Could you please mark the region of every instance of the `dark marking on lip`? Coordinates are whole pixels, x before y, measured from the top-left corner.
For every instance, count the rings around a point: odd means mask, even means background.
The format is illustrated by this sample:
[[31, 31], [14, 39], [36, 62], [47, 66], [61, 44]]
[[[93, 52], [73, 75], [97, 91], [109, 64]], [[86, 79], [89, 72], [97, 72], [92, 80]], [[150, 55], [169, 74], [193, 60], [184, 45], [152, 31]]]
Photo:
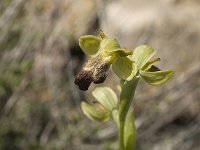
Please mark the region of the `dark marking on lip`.
[[96, 84], [103, 83], [108, 75], [108, 72], [110, 65], [106, 64], [103, 64], [99, 66], [95, 69], [94, 77], [93, 78], [93, 82]]
[[96, 84], [103, 83], [105, 80], [108, 74], [108, 69], [109, 71], [110, 64], [105, 63], [100, 56], [98, 56], [96, 57], [91, 59], [87, 62], [86, 63], [82, 69], [75, 78], [74, 84], [75, 83], [79, 88], [79, 89], [84, 91], [88, 90], [88, 89], [92, 82]]
[[150, 69], [148, 71], [154, 72], [157, 71], [161, 71], [157, 66], [153, 65], [152, 65]]
[[92, 82], [93, 81], [92, 72], [90, 71], [85, 70], [81, 70], [77, 76], [76, 75], [75, 82], [74, 82], [77, 86], [78, 84], [79, 89], [84, 91], [88, 90], [88, 88]]

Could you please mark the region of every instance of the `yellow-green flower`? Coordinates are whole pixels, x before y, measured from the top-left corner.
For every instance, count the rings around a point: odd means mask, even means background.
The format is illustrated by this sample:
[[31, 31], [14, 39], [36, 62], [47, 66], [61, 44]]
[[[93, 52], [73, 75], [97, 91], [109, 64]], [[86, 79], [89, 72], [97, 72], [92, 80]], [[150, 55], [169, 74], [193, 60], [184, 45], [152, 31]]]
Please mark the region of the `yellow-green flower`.
[[75, 84], [78, 85], [81, 90], [87, 90], [92, 82], [98, 84], [104, 82], [107, 76], [109, 68], [112, 64], [112, 69], [115, 74], [121, 79], [128, 81], [132, 80], [136, 76], [140, 77], [150, 84], [153, 85], [159, 85], [167, 81], [171, 77], [173, 73], [171, 70], [161, 71], [153, 65], [156, 62], [161, 60], [159, 58], [152, 60], [154, 61], [149, 61], [156, 52], [154, 49], [149, 46], [145, 45], [138, 46], [133, 52], [124, 48], [121, 48], [119, 44], [116, 39], [111, 39], [106, 36], [101, 30], [99, 33], [99, 37], [91, 35], [86, 35], [79, 38], [79, 44], [84, 53], [89, 56], [89, 60], [86, 63], [75, 79]]
[[108, 71], [111, 65], [114, 73], [118, 76], [120, 80], [121, 86], [119, 97], [117, 97], [116, 93], [111, 89], [107, 87], [99, 87], [95, 89], [92, 93], [93, 97], [97, 100], [95, 104], [91, 105], [83, 101], [81, 105], [83, 112], [88, 118], [94, 121], [107, 121], [112, 117], [118, 128], [119, 132], [119, 146], [121, 150], [130, 150], [134, 149], [135, 142], [136, 136], [136, 131], [134, 121], [134, 114], [132, 109], [130, 108], [139, 79], [142, 79], [148, 83], [152, 85], [159, 85], [164, 83], [173, 75], [173, 71], [169, 70], [162, 71], [157, 67], [153, 64], [161, 60], [158, 58], [150, 60], [156, 52], [153, 48], [147, 45], [143, 45], [139, 46], [133, 51], [128, 50], [121, 48], [119, 44], [116, 39], [111, 39], [106, 36], [101, 30], [99, 33], [99, 37], [88, 35], [80, 37], [79, 44], [85, 54], [89, 56], [89, 59], [78, 74], [75, 79], [75, 84], [78, 85], [81, 90], [87, 90], [92, 82], [96, 84], [101, 83], [106, 79]]
[[[119, 44], [116, 39], [111, 39], [106, 36], [101, 30], [99, 33], [99, 37], [98, 37], [91, 35], [87, 35], [80, 37], [79, 42], [79, 44], [84, 53], [89, 56], [89, 59], [78, 74], [75, 79], [75, 84], [78, 85], [81, 90], [88, 90], [89, 87], [92, 82], [96, 84], [104, 82], [107, 76], [109, 68], [111, 64], [115, 68], [119, 65], [114, 62], [120, 58], [122, 58], [122, 63], [128, 63], [132, 64], [132, 60], [127, 56], [132, 54], [132, 51], [131, 51], [121, 48]], [[128, 73], [126, 72], [126, 68], [124, 68], [123, 70], [124, 74], [116, 70], [118, 69], [114, 69], [114, 72], [119, 76], [126, 79]]]
[[96, 104], [92, 105], [89, 104], [83, 101], [81, 104], [81, 107], [85, 115], [90, 119], [94, 121], [105, 121], [109, 120], [111, 116], [113, 111], [118, 108], [118, 100], [117, 96], [113, 90], [107, 87], [97, 87], [92, 93], [93, 96], [96, 100]]

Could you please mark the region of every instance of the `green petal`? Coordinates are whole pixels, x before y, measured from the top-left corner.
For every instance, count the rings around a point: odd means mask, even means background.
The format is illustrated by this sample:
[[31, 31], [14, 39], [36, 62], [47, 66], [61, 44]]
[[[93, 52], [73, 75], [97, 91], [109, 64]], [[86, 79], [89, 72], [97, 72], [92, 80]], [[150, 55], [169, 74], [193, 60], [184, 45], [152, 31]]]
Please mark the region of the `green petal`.
[[106, 38], [102, 40], [100, 46], [100, 47], [103, 51], [112, 52], [118, 49], [121, 49], [119, 44], [116, 39], [112, 39]]
[[136, 63], [138, 68], [141, 69], [150, 59], [156, 52], [152, 47], [145, 45], [140, 45], [142, 46], [138, 46], [134, 51], [132, 57], [134, 62], [135, 61]]
[[97, 53], [99, 49], [100, 43], [101, 42], [100, 38], [97, 37], [92, 35], [84, 35], [86, 36], [81, 36], [79, 39], [79, 44], [81, 48], [86, 55], [93, 55]]
[[161, 61], [160, 60], [160, 58], [157, 58], [153, 60], [148, 62], [143, 66], [141, 70], [145, 71], [146, 70], [150, 69], [154, 63]]
[[112, 69], [115, 74], [120, 78], [126, 80], [130, 80], [135, 76], [137, 72], [135, 64], [129, 57], [119, 57], [112, 65]]
[[95, 106], [92, 106], [84, 102], [83, 103], [82, 101], [81, 106], [83, 112], [90, 120], [95, 121], [107, 121], [110, 117], [110, 112], [104, 112], [106, 111], [102, 112], [104, 111], [99, 111], [95, 109]]
[[119, 54], [118, 55], [121, 57], [125, 57], [129, 55], [132, 55], [133, 53], [133, 51], [125, 49], [121, 48], [123, 49], [119, 48], [121, 49], [116, 49], [111, 52], [115, 52]]
[[118, 103], [118, 101], [117, 96], [113, 90], [107, 87], [99, 87], [95, 89], [92, 93], [93, 97], [101, 104], [106, 108], [109, 110], [112, 110], [117, 107]]
[[127, 115], [125, 123], [124, 138], [125, 149], [128, 150], [133, 150], [135, 145], [136, 139], [136, 130], [134, 122], [134, 119], [133, 110], [130, 110]]
[[174, 72], [170, 70], [162, 71], [151, 72], [147, 71], [141, 71], [140, 69], [140, 74], [143, 79], [147, 82], [152, 85], [160, 85], [164, 83], [170, 79], [171, 76], [172, 78], [173, 73]]

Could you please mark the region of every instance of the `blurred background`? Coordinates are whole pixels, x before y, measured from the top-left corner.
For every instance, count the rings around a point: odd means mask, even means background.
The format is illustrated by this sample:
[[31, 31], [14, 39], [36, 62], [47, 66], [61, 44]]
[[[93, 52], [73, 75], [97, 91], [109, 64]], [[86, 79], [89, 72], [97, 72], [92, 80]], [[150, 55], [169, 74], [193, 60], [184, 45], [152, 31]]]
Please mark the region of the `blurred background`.
[[166, 84], [160, 87], [153, 87], [141, 81], [137, 89], [134, 103], [137, 131], [137, 150], [200, 150], [200, 144], [200, 28], [200, 0], [194, 0], [72, 0], [0, 0], [0, 150], [117, 150], [117, 130], [111, 121], [104, 124], [92, 122], [85, 117], [79, 108], [81, 100], [95, 101], [90, 92], [97, 86], [109, 86], [117, 92], [116, 85], [120, 83], [110, 69], [108, 78], [105, 83], [98, 85], [92, 85], [87, 92], [80, 91], [74, 84], [74, 78], [87, 58], [78, 46], [78, 38], [85, 34], [96, 34], [100, 27], [108, 36], [117, 38], [123, 48], [133, 49], [137, 46], [144, 43], [150, 45], [157, 50], [157, 55], [162, 61], [157, 65], [162, 69], [171, 69], [175, 71], [173, 78]]

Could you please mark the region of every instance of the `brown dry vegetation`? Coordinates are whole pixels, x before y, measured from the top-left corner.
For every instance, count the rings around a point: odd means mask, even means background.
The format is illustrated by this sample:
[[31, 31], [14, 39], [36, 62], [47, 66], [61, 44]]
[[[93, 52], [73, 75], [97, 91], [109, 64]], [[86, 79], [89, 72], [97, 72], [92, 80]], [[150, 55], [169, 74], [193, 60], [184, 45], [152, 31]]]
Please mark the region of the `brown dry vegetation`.
[[[95, 86], [91, 87], [88, 92], [82, 93], [74, 84], [74, 76], [78, 71], [86, 58], [78, 46], [77, 42], [79, 37], [84, 34], [96, 34], [98, 29], [102, 28], [109, 36], [118, 38], [121, 45], [133, 50], [138, 44], [147, 43], [157, 50], [157, 56], [163, 60], [158, 66], [163, 69], [170, 68], [174, 70], [175, 74], [172, 80], [162, 87], [153, 87], [141, 82], [137, 90], [134, 105], [138, 133], [137, 150], [196, 150], [200, 149], [200, 68], [200, 0], [143, 0], [139, 1], [125, 0], [109, 1], [79, 0], [1, 0], [0, 5], [0, 150], [26, 150], [30, 149], [53, 150], [99, 150], [108, 149], [113, 150], [117, 149], [117, 133], [114, 125], [110, 122], [105, 124], [93, 123], [84, 116], [80, 110], [80, 101], [87, 99], [93, 101], [90, 92]], [[110, 71], [108, 79], [102, 84], [110, 87], [117, 91], [116, 86], [118, 80]]]

